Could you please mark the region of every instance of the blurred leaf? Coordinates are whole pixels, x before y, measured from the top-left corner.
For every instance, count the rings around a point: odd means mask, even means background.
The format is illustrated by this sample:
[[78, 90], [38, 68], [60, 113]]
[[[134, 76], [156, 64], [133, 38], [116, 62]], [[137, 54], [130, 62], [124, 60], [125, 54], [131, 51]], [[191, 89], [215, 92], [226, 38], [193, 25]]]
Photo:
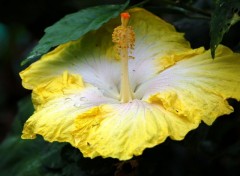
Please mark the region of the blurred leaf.
[[224, 35], [230, 28], [233, 25], [239, 21], [240, 21], [239, 13], [240, 7], [240, 1], [238, 0], [217, 0], [215, 9], [212, 15], [210, 30], [210, 34], [211, 40], [210, 42], [211, 52], [213, 59], [215, 56], [215, 50], [222, 40]]
[[10, 134], [0, 146], [0, 156], [1, 160], [0, 165], [0, 175], [3, 176], [13, 175], [16, 176], [41, 176], [41, 170], [44, 162], [48, 161], [48, 165], [53, 167], [56, 162], [57, 164], [57, 157], [55, 156], [60, 156], [61, 149], [66, 144], [55, 143], [51, 143], [45, 142], [42, 138], [38, 137], [37, 139], [33, 140], [22, 140], [20, 136], [23, 125], [26, 120], [33, 112], [33, 108], [30, 96], [28, 96], [20, 101], [18, 104], [19, 110], [15, 121], [12, 127], [12, 131]]
[[63, 174], [61, 175], [68, 176], [90, 176], [88, 175], [83, 171], [82, 171], [78, 165], [76, 164], [78, 163], [73, 163], [66, 165], [63, 169]]
[[18, 114], [17, 114], [14, 122], [13, 123], [11, 132], [13, 133], [11, 134], [15, 134], [17, 135], [21, 134], [22, 129], [25, 122], [33, 113], [34, 110], [33, 105], [31, 100], [31, 96], [28, 96], [24, 98], [18, 102]]
[[64, 43], [74, 40], [76, 40], [88, 32], [100, 28], [101, 26], [112, 18], [116, 17], [128, 6], [129, 2], [128, 0], [125, 4], [117, 5], [105, 5], [87, 8], [66, 16], [57, 22], [53, 25], [45, 29], [45, 34], [27, 58], [21, 64], [23, 65], [35, 59], [48, 52], [52, 48]]
[[0, 24], [0, 42], [1, 40], [0, 49], [0, 64], [3, 58], [4, 59], [2, 56], [7, 52], [5, 51], [9, 48], [7, 48], [9, 45], [9, 32], [7, 26], [1, 23]]
[[20, 176], [38, 176], [42, 175], [41, 172], [42, 162], [45, 160], [49, 160], [52, 158], [53, 162], [57, 158], [55, 157], [56, 153], [59, 153], [61, 149], [64, 144], [54, 143], [51, 144], [46, 142], [42, 139], [38, 138], [34, 140], [23, 140], [18, 136], [10, 136], [1, 144], [0, 149], [0, 154], [1, 158], [0, 167], [0, 175], [5, 176], [9, 175]]

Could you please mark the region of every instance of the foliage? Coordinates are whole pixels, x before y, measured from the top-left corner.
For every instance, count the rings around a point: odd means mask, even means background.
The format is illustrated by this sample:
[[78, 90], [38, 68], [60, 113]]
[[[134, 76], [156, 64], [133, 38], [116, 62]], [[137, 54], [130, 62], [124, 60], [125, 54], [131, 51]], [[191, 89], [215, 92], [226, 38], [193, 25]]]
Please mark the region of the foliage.
[[[30, 97], [28, 97], [19, 102], [19, 112], [13, 124], [12, 132], [5, 141], [1, 144], [0, 149], [1, 162], [0, 163], [0, 175], [7, 176], [7, 175], [26, 176], [40, 176], [39, 169], [42, 165], [42, 162], [46, 159], [53, 157], [55, 153], [61, 149], [63, 145], [55, 143], [53, 144], [47, 144], [43, 139], [39, 138], [35, 140], [31, 141], [27, 140], [22, 140], [20, 137], [23, 125], [26, 120], [33, 112], [32, 102]], [[56, 161], [56, 156], [55, 159]]]
[[211, 47], [211, 52], [213, 59], [215, 55], [215, 51], [217, 47], [222, 40], [225, 33], [228, 32], [228, 31], [232, 25], [236, 24], [240, 19], [239, 13], [240, 9], [240, 1], [238, 0], [217, 0], [215, 5], [215, 9], [212, 16], [211, 21], [211, 29], [210, 33], [211, 37], [211, 41], [210, 45]]

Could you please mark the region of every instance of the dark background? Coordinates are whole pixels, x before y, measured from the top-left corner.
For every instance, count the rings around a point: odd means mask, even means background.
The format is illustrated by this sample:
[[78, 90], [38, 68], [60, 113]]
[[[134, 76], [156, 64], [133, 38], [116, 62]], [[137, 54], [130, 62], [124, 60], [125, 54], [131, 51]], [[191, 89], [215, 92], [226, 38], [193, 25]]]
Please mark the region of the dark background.
[[[133, 175], [137, 173], [139, 175], [177, 175], [227, 175], [234, 176], [240, 175], [240, 107], [239, 103], [233, 100], [228, 101], [235, 107], [235, 111], [232, 115], [220, 117], [210, 128], [203, 124], [196, 130], [189, 133], [184, 141], [173, 141], [169, 140], [153, 149], [148, 149], [144, 152], [143, 156], [135, 158], [138, 164], [134, 164], [135, 161], [123, 163], [119, 163], [114, 160], [105, 160], [97, 159], [92, 161], [88, 160], [82, 164], [87, 171], [88, 175], [118, 175]], [[118, 3], [122, 3], [125, 1], [117, 0], [95, 0], [91, 1], [85, 0], [36, 0], [32, 1], [22, 0], [1, 0], [0, 3], [0, 143], [8, 136], [13, 121], [18, 112], [18, 101], [32, 93], [21, 87], [21, 82], [18, 73], [25, 68], [20, 66], [20, 63], [37, 43], [39, 39], [43, 36], [45, 28], [51, 25], [67, 14], [72, 13], [84, 8], [97, 5]], [[197, 0], [193, 5], [206, 13], [206, 15], [201, 17], [188, 13], [183, 13], [171, 8], [163, 7], [161, 1], [153, 0], [146, 3], [144, 7], [175, 25], [178, 31], [184, 32], [186, 37], [190, 42], [193, 48], [203, 46], [208, 50], [210, 41], [209, 32], [210, 16], [214, 7], [212, 1], [206, 0]], [[225, 36], [222, 43], [226, 45], [235, 51], [239, 51], [240, 25], [236, 23]], [[65, 146], [63, 150], [67, 152], [74, 149], [69, 146]], [[111, 168], [107, 171], [103, 171], [109, 161]], [[87, 165], [98, 165], [98, 168], [88, 168]], [[140, 1], [131, 1], [131, 5], [138, 3]], [[81, 154], [75, 153], [77, 156]]]

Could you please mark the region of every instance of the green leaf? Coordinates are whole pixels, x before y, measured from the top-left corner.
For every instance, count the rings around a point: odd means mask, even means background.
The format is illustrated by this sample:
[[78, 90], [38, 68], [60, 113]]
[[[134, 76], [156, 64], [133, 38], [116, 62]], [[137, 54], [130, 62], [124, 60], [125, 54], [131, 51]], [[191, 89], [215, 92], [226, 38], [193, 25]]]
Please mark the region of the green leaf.
[[54, 167], [59, 164], [57, 162], [57, 156], [61, 157], [61, 150], [65, 143], [49, 143], [45, 141], [40, 137], [34, 140], [22, 140], [20, 136], [22, 131], [23, 125], [28, 117], [33, 113], [33, 107], [30, 95], [18, 102], [18, 107], [19, 111], [12, 126], [12, 130], [8, 137], [1, 143], [0, 148], [0, 156], [1, 160], [0, 165], [0, 175], [3, 176], [13, 175], [16, 176], [39, 176], [43, 175], [42, 173], [42, 169], [47, 160], [49, 166]]
[[55, 158], [51, 160], [56, 160], [56, 154], [57, 152], [59, 156], [62, 148], [65, 144], [55, 143], [49, 143], [45, 142], [42, 138], [38, 138], [34, 140], [22, 140], [19, 136], [15, 135], [17, 136], [10, 136], [1, 144], [0, 149], [0, 155], [1, 159], [0, 166], [0, 175], [30, 176], [34, 175], [35, 176], [41, 176], [41, 169], [43, 165], [43, 161], [52, 159], [53, 158]]
[[14, 134], [18, 135], [21, 134], [22, 129], [24, 124], [28, 118], [32, 115], [34, 110], [33, 105], [31, 100], [31, 96], [28, 96], [22, 99], [18, 102], [18, 112], [16, 116], [12, 126], [11, 133]]
[[89, 31], [96, 30], [111, 19], [118, 16], [128, 5], [129, 1], [124, 4], [118, 5], [105, 5], [87, 8], [79, 11], [75, 13], [67, 15], [63, 18], [51, 26], [45, 29], [45, 35], [41, 39], [38, 44], [29, 55], [20, 65], [23, 65], [34, 60], [42, 55], [46, 53], [52, 48], [65, 43], [78, 39]]
[[233, 25], [239, 21], [240, 21], [239, 13], [240, 7], [240, 1], [238, 0], [217, 0], [215, 5], [216, 5], [215, 9], [212, 15], [210, 30], [210, 35], [211, 39], [210, 44], [212, 57], [214, 58], [215, 56], [215, 50], [222, 40], [224, 35], [230, 28]]

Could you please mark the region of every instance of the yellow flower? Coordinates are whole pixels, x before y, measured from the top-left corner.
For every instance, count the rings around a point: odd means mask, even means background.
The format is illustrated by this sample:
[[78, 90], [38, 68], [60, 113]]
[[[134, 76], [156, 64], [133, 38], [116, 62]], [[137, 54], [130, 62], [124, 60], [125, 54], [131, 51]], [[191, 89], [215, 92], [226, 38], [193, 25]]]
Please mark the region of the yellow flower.
[[[26, 122], [23, 130], [22, 139], [29, 139], [35, 138], [37, 134], [41, 135], [48, 141], [70, 142], [72, 146], [79, 148], [85, 157], [93, 158], [97, 156], [117, 158], [121, 160], [127, 160], [134, 156], [141, 155], [144, 149], [153, 147], [165, 141], [167, 137], [176, 140], [182, 140], [189, 131], [197, 128], [201, 120], [210, 126], [218, 116], [229, 114], [234, 110], [225, 99], [232, 98], [240, 100], [240, 55], [223, 46], [218, 47], [215, 60], [211, 59], [210, 51], [205, 51], [204, 48], [192, 49], [181, 33], [176, 32], [174, 27], [144, 9], [135, 8], [129, 10], [131, 17], [128, 25], [129, 16], [123, 14], [121, 27], [116, 28], [120, 23], [119, 19], [113, 19], [98, 30], [90, 32], [78, 40], [61, 45], [51, 52], [45, 55], [39, 60], [20, 73], [25, 88], [33, 90], [32, 99], [35, 109], [34, 113]], [[129, 59], [130, 54], [135, 59]], [[115, 46], [112, 40], [112, 33]], [[133, 53], [129, 52], [130, 47]]]

